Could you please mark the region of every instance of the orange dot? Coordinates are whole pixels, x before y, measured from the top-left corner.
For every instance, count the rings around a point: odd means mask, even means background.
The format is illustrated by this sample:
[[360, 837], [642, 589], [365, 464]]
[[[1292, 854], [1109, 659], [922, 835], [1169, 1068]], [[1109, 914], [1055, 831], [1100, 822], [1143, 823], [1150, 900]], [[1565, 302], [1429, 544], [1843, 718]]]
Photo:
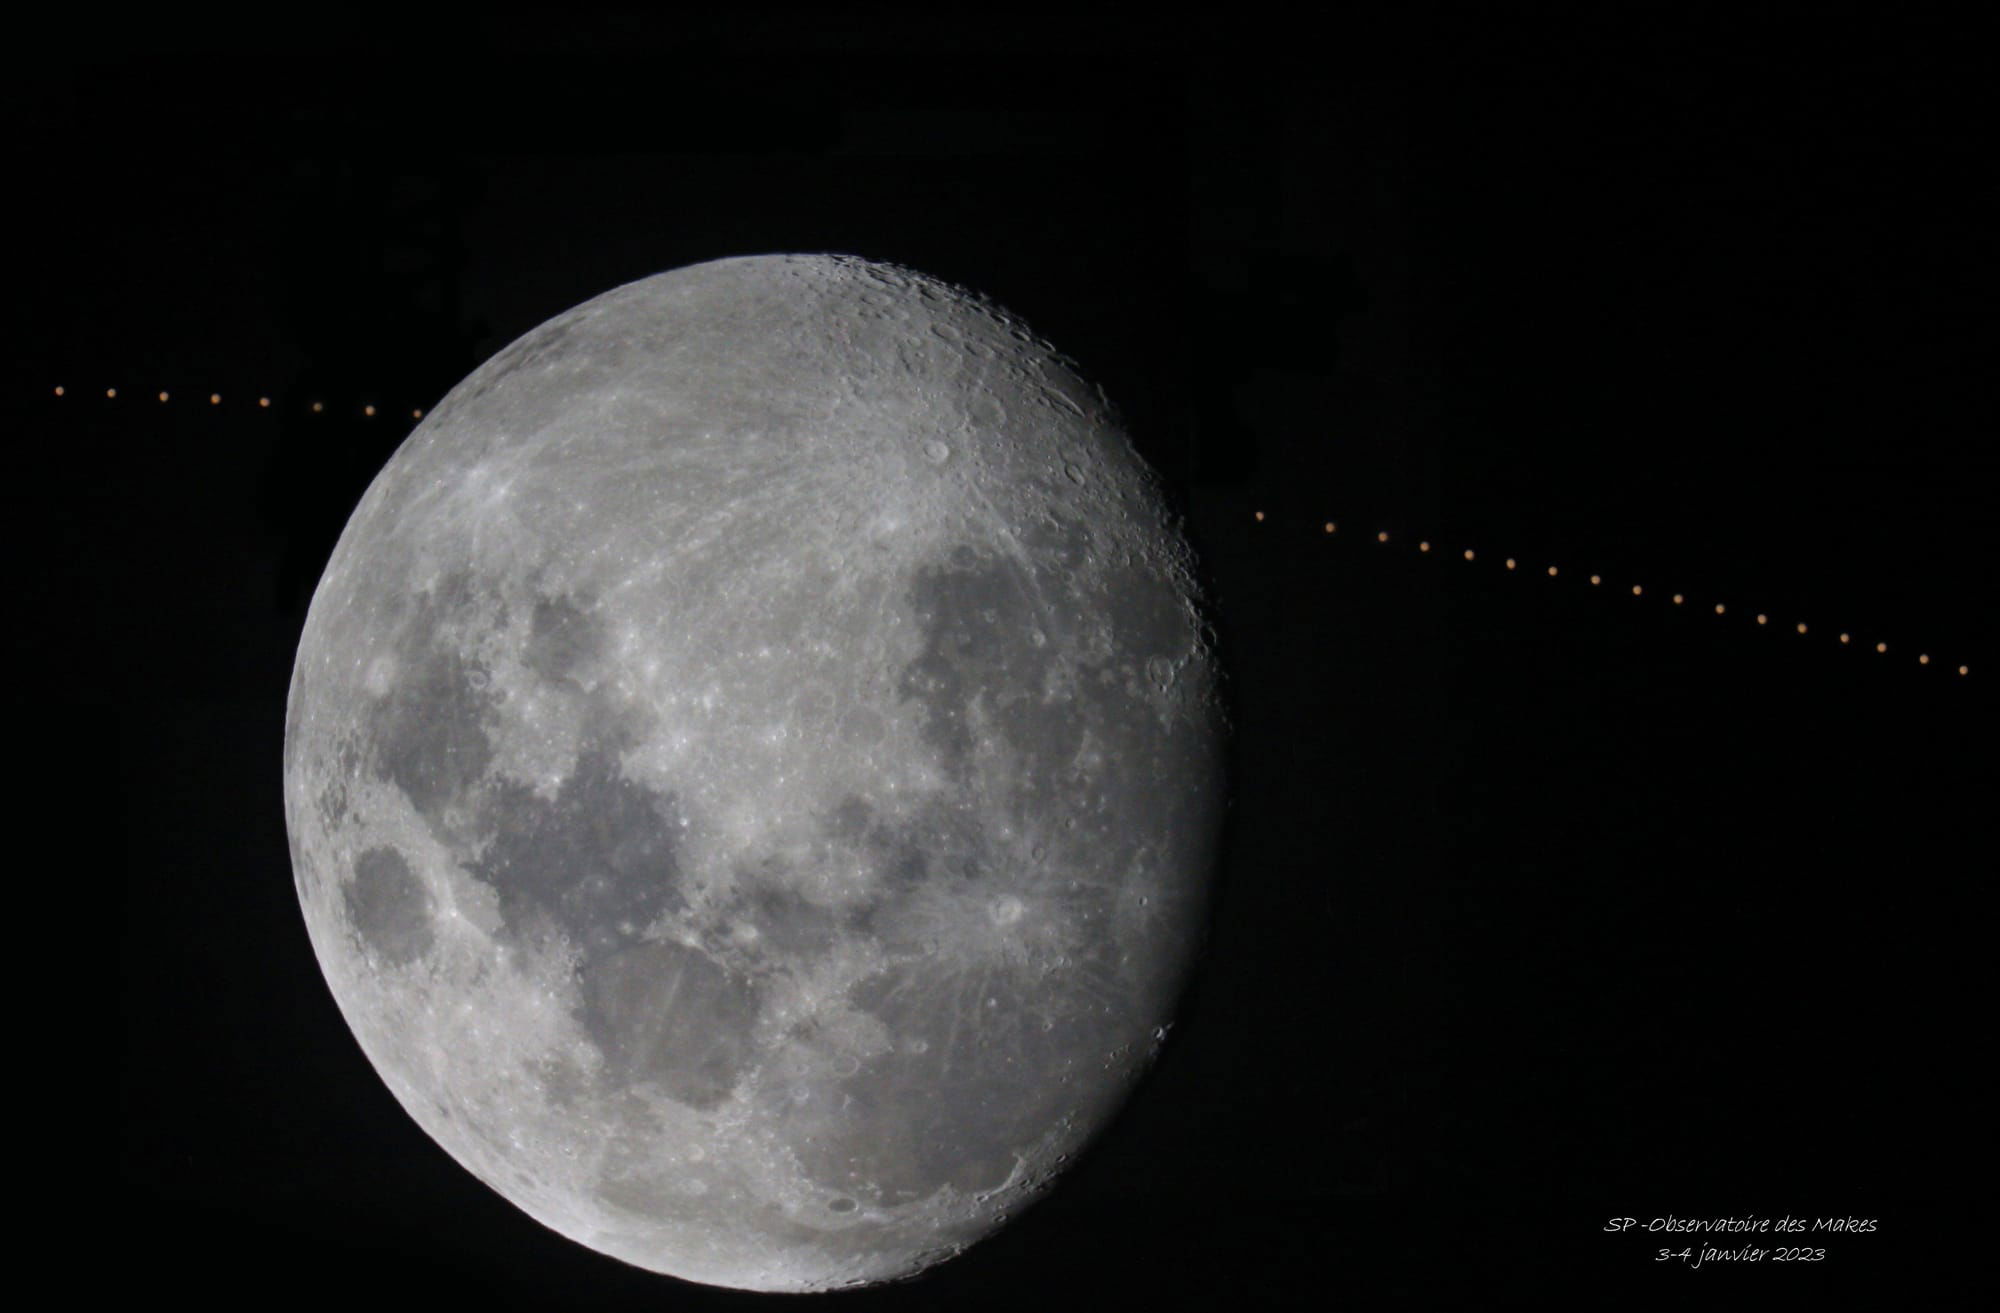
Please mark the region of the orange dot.
[[1962, 676], [1968, 675], [1969, 671], [1967, 666], [1961, 665], [1958, 669], [1958, 673]]
[[1464, 560], [1471, 561], [1475, 559], [1474, 551], [1470, 549], [1466, 549], [1463, 554]]
[[1265, 513], [1260, 510], [1254, 512], [1254, 519], [1258, 522], [1264, 521], [1265, 517]]
[[1767, 616], [1763, 614], [1758, 614], [1756, 617], [1756, 623], [1760, 625], [1765, 625], [1767, 622]]
[[1514, 558], [1507, 558], [1505, 561], [1505, 568], [1509, 570], [1514, 570], [1516, 567], [1516, 562]]
[[1324, 532], [1329, 535], [1335, 533], [1336, 527], [1334, 522], [1329, 521], [1324, 524]]
[[315, 413], [320, 413], [323, 411], [323, 407], [322, 403], [316, 401], [311, 404], [311, 410]]
[[375, 408], [372, 404], [370, 405], [364, 406], [364, 416], [373, 417], [375, 413]]
[[1886, 643], [1878, 642], [1875, 649], [1878, 653], [1882, 653], [1886, 652]]
[[1378, 542], [1385, 543], [1389, 540], [1389, 534], [1385, 531], [1378, 532], [1377, 539]]
[[1430, 549], [1430, 545], [1428, 541], [1420, 541], [1419, 546], [1419, 551], [1427, 553]]
[[1808, 626], [1802, 622], [1796, 625], [1797, 633], [1804, 634], [1808, 632]]
[[65, 395], [65, 389], [59, 385], [54, 388], [54, 396], [61, 397]]
[[268, 408], [270, 404], [270, 401], [268, 397], [260, 397], [258, 400], [258, 404], [260, 408]]
[[169, 394], [165, 391], [161, 391], [158, 395], [159, 401], [163, 403], [169, 401]]
[[114, 388], [108, 388], [106, 392], [106, 398], [115, 399], [117, 395], [117, 390]]
[[1919, 663], [1925, 665], [1929, 664], [1929, 658], [1927, 654], [1920, 654], [1919, 659]]
[[422, 409], [413, 409], [412, 414], [412, 418], [421, 418], [423, 414]]
[[1725, 605], [1718, 603], [1714, 609], [1716, 614], [1720, 615], [1725, 613]]
[[1549, 576], [1554, 577], [1558, 575], [1558, 568], [1552, 564], [1548, 569], [1547, 572]]
[[1844, 645], [1850, 643], [1850, 635], [1846, 633], [1841, 633], [1839, 636], [1839, 642]]
[[1633, 585], [1632, 592], [1635, 596], [1642, 595], [1642, 587], [1638, 585]]
[[1590, 576], [1589, 582], [1594, 586], [1601, 584], [1601, 576], [1594, 574]]
[[1677, 593], [1672, 596], [1673, 603], [1677, 605], [1683, 604], [1684, 598], [1682, 594]]

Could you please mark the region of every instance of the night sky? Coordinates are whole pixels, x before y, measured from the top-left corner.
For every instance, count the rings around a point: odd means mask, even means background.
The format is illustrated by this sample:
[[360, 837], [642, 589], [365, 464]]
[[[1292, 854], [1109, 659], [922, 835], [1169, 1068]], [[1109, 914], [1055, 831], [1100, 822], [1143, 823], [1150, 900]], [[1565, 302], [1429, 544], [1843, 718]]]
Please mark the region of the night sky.
[[[1155, 1073], [1062, 1187], [1004, 1231], [914, 1284], [826, 1299], [850, 1308], [1100, 1309], [1108, 1304], [1627, 1307], [1636, 1301], [1943, 1305], [1977, 1285], [1993, 1166], [1969, 1068], [1986, 1049], [1988, 742], [1996, 283], [1989, 77], [1973, 31], [1894, 17], [1748, 19], [1733, 6], [1597, 6], [1469, 17], [1351, 8], [1308, 28], [1225, 5], [1200, 22], [1001, 10], [915, 19], [847, 6], [509, 10], [471, 23], [337, 9], [247, 25], [62, 21], [7, 53], [14, 318], [3, 368], [16, 607], [10, 701], [39, 785], [16, 802], [53, 842], [17, 850], [27, 953], [15, 1067], [49, 1075], [17, 1189], [60, 1201], [15, 1267], [89, 1296], [198, 1295], [207, 1307], [274, 1307], [302, 1293], [390, 1307], [699, 1309], [768, 1303], [630, 1269], [547, 1232], [456, 1166], [400, 1110], [349, 1037], [314, 962], [291, 886], [279, 780], [285, 689], [311, 590], [350, 509], [414, 421], [477, 364], [543, 320], [622, 282], [723, 255], [828, 250], [896, 261], [988, 293], [1080, 360], [1123, 406], [1201, 553], [1231, 684], [1234, 798], [1208, 951]], [[1671, 1238], [1603, 1234], [1611, 1217], [1878, 1218], [1875, 1234], [1811, 1237], [1824, 1262], [1694, 1271], [1653, 1257]]]

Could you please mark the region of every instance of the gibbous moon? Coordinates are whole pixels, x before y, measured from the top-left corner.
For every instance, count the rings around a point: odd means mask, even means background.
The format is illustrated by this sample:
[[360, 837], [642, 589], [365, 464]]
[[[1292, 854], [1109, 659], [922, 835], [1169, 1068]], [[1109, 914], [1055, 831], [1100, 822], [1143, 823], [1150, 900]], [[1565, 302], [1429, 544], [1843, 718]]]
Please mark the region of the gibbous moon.
[[285, 798], [297, 892], [319, 964], [359, 1045], [405, 1110], [460, 1164], [540, 1223], [607, 1256], [692, 1281], [756, 1290], [811, 1291], [906, 1277], [963, 1250], [1044, 1189], [1117, 1108], [1163, 1035], [1201, 933], [1221, 806], [1223, 718], [1185, 543], [1107, 402], [1054, 348], [983, 298], [903, 268], [834, 255], [717, 260], [630, 283], [549, 320], [482, 365], [422, 421], [361, 499], [318, 584], [295, 661], [284, 746]]

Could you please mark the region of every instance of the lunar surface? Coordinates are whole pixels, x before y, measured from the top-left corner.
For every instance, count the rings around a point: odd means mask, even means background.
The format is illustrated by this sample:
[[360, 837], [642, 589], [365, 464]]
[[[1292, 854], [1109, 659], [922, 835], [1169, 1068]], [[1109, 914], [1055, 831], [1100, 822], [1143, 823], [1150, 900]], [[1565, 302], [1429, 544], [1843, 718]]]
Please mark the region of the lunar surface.
[[1163, 1035], [1200, 938], [1221, 802], [1217, 680], [1185, 545], [1108, 401], [1047, 343], [987, 300], [909, 270], [841, 256], [769, 256], [699, 264], [619, 287], [545, 323], [481, 366], [422, 421], [358, 503], [315, 592], [290, 685], [283, 781], [297, 892], [324, 977], [362, 1050], [407, 1112], [459, 1163], [537, 1221], [604, 1254], [683, 1279], [752, 1290], [811, 1291], [906, 1277], [964, 1249], [1046, 1188], [1124, 1099]]

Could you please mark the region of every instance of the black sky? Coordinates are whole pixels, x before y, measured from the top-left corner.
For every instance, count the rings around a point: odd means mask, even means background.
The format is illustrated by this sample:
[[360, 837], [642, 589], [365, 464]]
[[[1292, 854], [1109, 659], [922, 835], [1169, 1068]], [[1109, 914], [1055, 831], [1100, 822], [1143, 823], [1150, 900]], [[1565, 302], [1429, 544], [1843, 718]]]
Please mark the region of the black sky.
[[[1617, 1308], [1652, 1298], [1942, 1306], [1975, 1288], [1991, 1167], [1970, 1067], [1984, 1048], [1986, 751], [1996, 273], [1989, 79], [1969, 25], [1696, 6], [1527, 7], [1533, 14], [1342, 8], [1312, 25], [1228, 6], [1197, 21], [999, 10], [915, 19], [871, 8], [730, 6], [695, 11], [510, 8], [472, 22], [334, 9], [282, 23], [64, 21], [17, 41], [8, 62], [17, 294], [5, 367], [10, 526], [22, 597], [12, 705], [51, 803], [24, 921], [31, 944], [23, 1068], [55, 1073], [53, 1152], [36, 1177], [65, 1201], [37, 1262], [105, 1294], [175, 1291], [259, 1309], [300, 1290], [408, 1305], [677, 1308], [762, 1303], [625, 1269], [540, 1229], [455, 1166], [405, 1118], [350, 1040], [319, 977], [290, 888], [278, 779], [285, 688], [310, 589], [353, 502], [423, 408], [516, 335], [602, 290], [670, 267], [733, 254], [832, 250], [897, 261], [987, 291], [1101, 377], [1187, 517], [1211, 583], [1237, 718], [1235, 803], [1210, 950], [1156, 1075], [1064, 1187], [1006, 1231], [918, 1283], [838, 1300], [855, 1308], [1099, 1308], [1110, 1300]], [[1824, 1263], [1690, 1272], [1604, 1221], [1671, 1214], [1879, 1218], [1877, 1234], [1826, 1238]]]

